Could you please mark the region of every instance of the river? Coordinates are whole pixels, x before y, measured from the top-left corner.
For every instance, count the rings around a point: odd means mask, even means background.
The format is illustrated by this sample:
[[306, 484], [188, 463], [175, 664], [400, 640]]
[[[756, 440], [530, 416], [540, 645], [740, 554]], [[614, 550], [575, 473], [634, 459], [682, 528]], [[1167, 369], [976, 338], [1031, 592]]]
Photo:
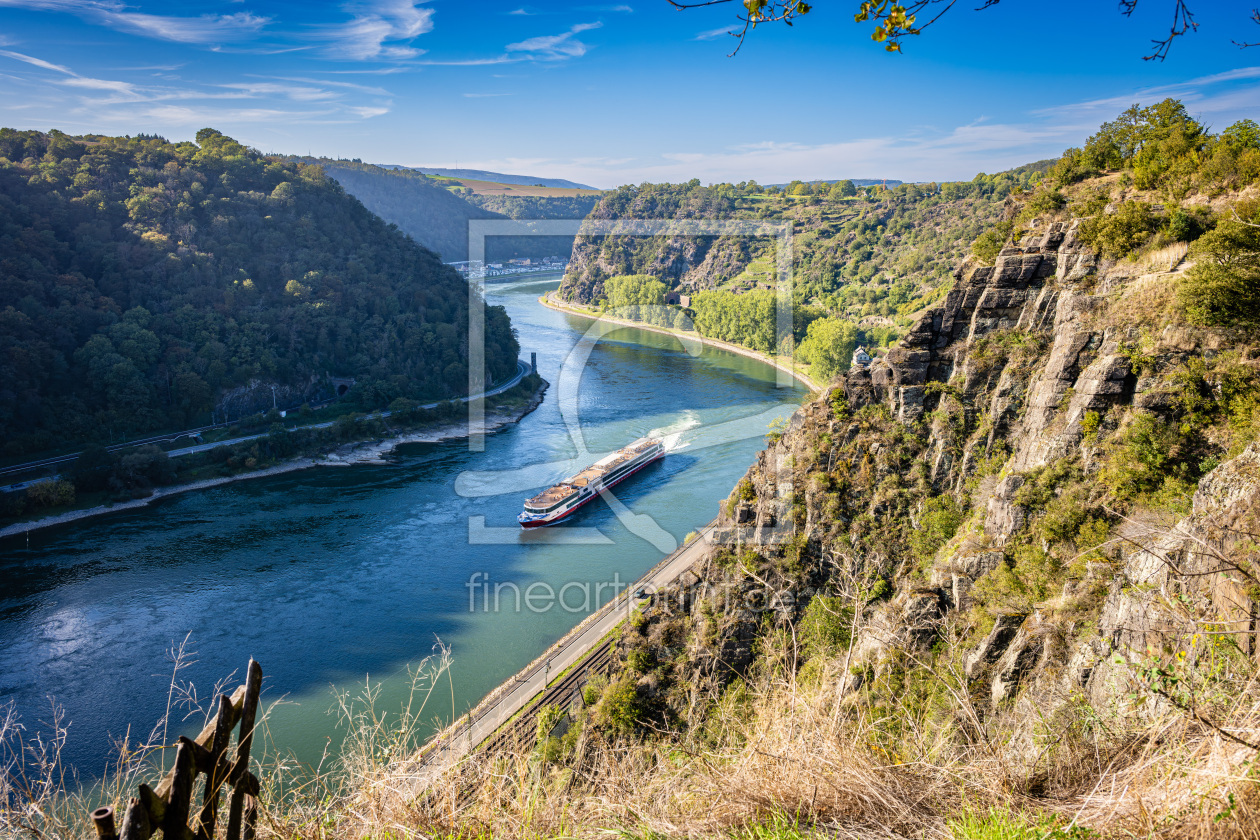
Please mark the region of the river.
[[[687, 352], [674, 337], [624, 327], [596, 342], [584, 364], [565, 360], [592, 322], [542, 307], [536, 299], [558, 282], [534, 280], [491, 286], [488, 299], [507, 308], [525, 355], [537, 352], [540, 373], [553, 384], [542, 406], [517, 424], [485, 438], [484, 452], [471, 451], [466, 440], [400, 447], [393, 464], [313, 469], [178, 495], [144, 508], [80, 521], [0, 541], [0, 703], [12, 703], [30, 732], [48, 724], [54, 701], [70, 723], [63, 759], [87, 779], [99, 775], [113, 753], [113, 738], [147, 732], [168, 706], [172, 648], [184, 644], [188, 665], [178, 674], [207, 699], [215, 682], [235, 672], [238, 681], [251, 655], [265, 668], [264, 703], [283, 700], [268, 713], [267, 743], [311, 765], [340, 740], [333, 690], [356, 692], [369, 678], [379, 686], [378, 708], [397, 709], [409, 693], [408, 671], [441, 644], [450, 651], [451, 667], [420, 716], [436, 724], [465, 711], [613, 595], [612, 585], [634, 581], [688, 534], [708, 521], [762, 446], [769, 417], [790, 415], [805, 390], [775, 386], [775, 371], [758, 361], [708, 347]], [[648, 433], [666, 434], [671, 454], [615, 488], [621, 516], [602, 500], [589, 504], [564, 525], [522, 534], [514, 523], [523, 498], [571, 470]], [[535, 583], [533, 609], [512, 594]]]

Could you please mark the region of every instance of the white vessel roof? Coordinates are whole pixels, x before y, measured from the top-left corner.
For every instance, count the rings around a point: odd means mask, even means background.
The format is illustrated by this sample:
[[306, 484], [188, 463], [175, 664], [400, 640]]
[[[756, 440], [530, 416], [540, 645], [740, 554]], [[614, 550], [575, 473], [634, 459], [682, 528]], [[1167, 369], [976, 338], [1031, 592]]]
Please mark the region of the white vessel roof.
[[525, 504], [538, 508], [548, 507], [587, 486], [592, 482], [624, 463], [633, 459], [662, 442], [657, 439], [641, 439], [620, 450], [605, 457], [573, 476], [528, 500]]

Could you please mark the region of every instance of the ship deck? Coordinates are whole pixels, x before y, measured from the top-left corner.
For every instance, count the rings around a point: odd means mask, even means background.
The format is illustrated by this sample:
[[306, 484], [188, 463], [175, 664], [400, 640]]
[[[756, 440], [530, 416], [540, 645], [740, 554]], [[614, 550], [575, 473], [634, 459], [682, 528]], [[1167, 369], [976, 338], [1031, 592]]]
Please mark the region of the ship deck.
[[525, 505], [538, 509], [545, 508], [557, 503], [580, 490], [620, 466], [641, 455], [646, 451], [659, 444], [658, 440], [648, 440], [622, 449], [586, 468], [574, 476], [528, 500]]
[[526, 501], [525, 505], [539, 509], [549, 507], [576, 493], [578, 489], [568, 484], [559, 484], [551, 487], [534, 497]]

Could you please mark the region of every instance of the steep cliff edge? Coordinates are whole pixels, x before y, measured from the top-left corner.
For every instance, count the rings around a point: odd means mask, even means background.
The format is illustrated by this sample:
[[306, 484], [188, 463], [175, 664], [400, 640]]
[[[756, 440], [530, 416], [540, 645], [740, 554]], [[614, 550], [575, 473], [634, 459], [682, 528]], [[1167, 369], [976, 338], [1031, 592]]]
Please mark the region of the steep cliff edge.
[[[715, 547], [702, 567], [653, 600], [620, 641], [627, 664], [620, 688], [634, 687], [635, 713], [665, 731], [695, 726], [697, 705], [718, 708], [733, 686], [758, 680], [776, 655], [796, 664], [798, 677], [836, 688], [838, 708], [887, 728], [885, 750], [902, 761], [917, 758], [898, 741], [910, 725], [939, 726], [954, 748], [987, 749], [1014, 790], [1093, 807], [1087, 790], [1141, 744], [1149, 751], [1171, 727], [1243, 774], [1258, 742], [1255, 687], [1260, 589], [1254, 535], [1260, 532], [1260, 443], [1256, 443], [1257, 350], [1238, 332], [1191, 327], [1174, 312], [1173, 291], [1186, 267], [1184, 247], [1160, 250], [1129, 261], [1104, 260], [1079, 239], [1080, 220], [1060, 214], [1032, 221], [988, 266], [969, 258], [943, 302], [921, 318], [885, 358], [858, 369], [802, 407], [782, 437], [766, 448], [724, 505]], [[1192, 807], [1244, 808], [1241, 798], [1186, 782], [1172, 786], [1161, 817], [1176, 822]], [[1152, 803], [1131, 797], [1111, 804], [1133, 818]]]

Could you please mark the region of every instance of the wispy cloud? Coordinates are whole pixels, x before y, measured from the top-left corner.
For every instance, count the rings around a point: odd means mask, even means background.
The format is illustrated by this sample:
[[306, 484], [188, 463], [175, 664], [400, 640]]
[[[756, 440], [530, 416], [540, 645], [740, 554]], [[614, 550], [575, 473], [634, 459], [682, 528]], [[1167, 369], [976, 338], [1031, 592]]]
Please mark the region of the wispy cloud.
[[369, 5], [351, 7], [353, 18], [347, 23], [324, 26], [317, 28], [317, 39], [329, 42], [325, 53], [334, 58], [353, 60], [368, 60], [372, 59], [399, 60], [415, 58], [426, 51], [409, 46], [413, 39], [434, 29], [434, 9], [421, 6], [411, 0], [377, 0]]
[[241, 95], [251, 97], [276, 96], [299, 102], [319, 102], [337, 99], [342, 94], [332, 91], [307, 85], [298, 85], [261, 82], [224, 83], [221, 87], [234, 91], [239, 91]]
[[511, 63], [524, 60], [524, 58], [515, 58], [505, 55], [483, 58], [442, 60], [438, 59], [423, 59], [412, 63], [424, 66], [479, 66]]
[[[204, 111], [203, 124], [215, 113], [233, 114], [235, 119], [252, 122], [271, 114], [290, 123], [308, 123], [314, 121], [356, 121], [388, 113], [392, 105], [389, 91], [351, 83], [304, 78], [278, 79], [274, 78], [208, 83], [175, 82], [160, 83], [147, 76], [142, 83], [94, 78], [80, 74], [72, 68], [23, 53], [0, 49], [0, 64], [5, 58], [34, 67], [19, 79], [38, 93], [32, 101], [48, 113], [47, 119], [58, 125], [67, 125], [67, 117], [108, 123], [125, 120], [116, 107], [126, 104], [134, 118], [143, 118], [182, 126], [184, 117], [200, 108]], [[224, 100], [257, 100], [261, 106], [224, 110], [212, 104]]]
[[575, 37], [579, 33], [603, 27], [601, 22], [575, 24], [566, 32], [556, 35], [540, 36], [507, 45], [506, 49], [510, 53], [522, 53], [535, 60], [560, 60], [582, 56], [589, 50], [589, 46]]
[[708, 30], [698, 33], [693, 40], [704, 41], [713, 40], [725, 36], [731, 35], [738, 31], [738, 27], [732, 25]]
[[194, 17], [166, 16], [129, 11], [122, 3], [111, 0], [0, 0], [0, 7], [11, 7], [72, 14], [87, 20], [116, 29], [157, 39], [190, 44], [211, 44], [229, 42], [254, 37], [270, 22], [270, 18], [246, 12], [226, 14], [206, 14]]
[[83, 76], [65, 66], [52, 63], [40, 58], [12, 51], [0, 49], [0, 55], [46, 70], [52, 71], [66, 77], [53, 80], [56, 84], [84, 89], [110, 91], [130, 97], [134, 96], [134, 89], [132, 85], [123, 81], [98, 79]]

